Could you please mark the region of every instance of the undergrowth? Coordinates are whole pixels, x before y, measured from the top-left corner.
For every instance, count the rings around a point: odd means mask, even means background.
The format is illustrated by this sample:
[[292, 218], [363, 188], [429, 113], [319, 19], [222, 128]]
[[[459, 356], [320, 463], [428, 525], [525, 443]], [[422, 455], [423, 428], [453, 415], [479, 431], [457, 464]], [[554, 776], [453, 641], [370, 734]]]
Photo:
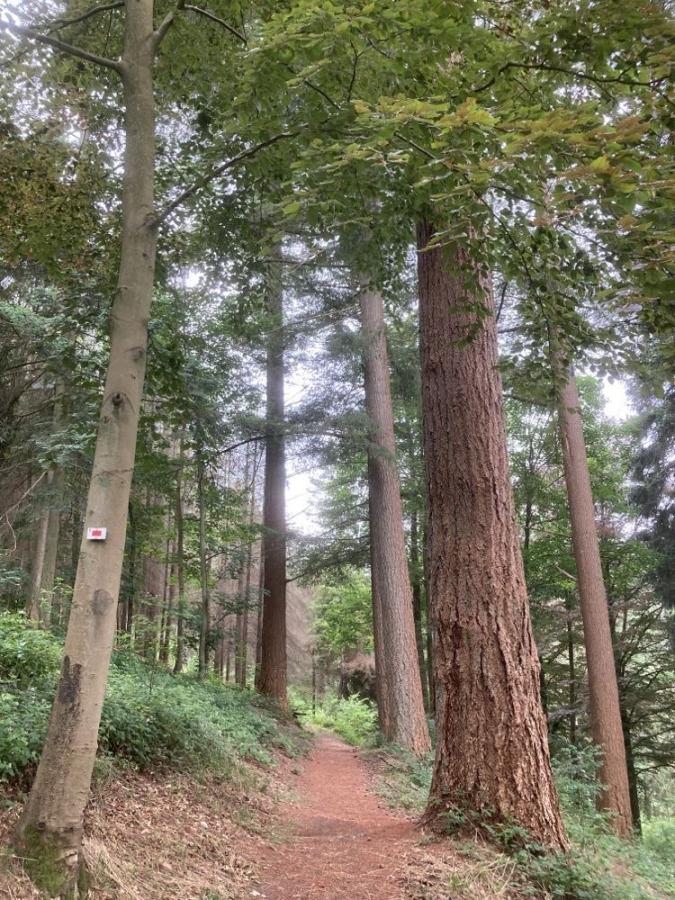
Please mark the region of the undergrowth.
[[[643, 838], [624, 842], [613, 835], [607, 815], [597, 812], [595, 804], [597, 760], [592, 748], [559, 747], [553, 762], [567, 833], [572, 848], [565, 854], [550, 854], [533, 842], [525, 830], [516, 825], [494, 825], [485, 820], [479, 823], [469, 823], [460, 809], [448, 810], [448, 833], [454, 835], [453, 850], [459, 850], [471, 866], [489, 859], [495, 848], [511, 861], [509, 890], [511, 896], [546, 898], [558, 900], [640, 900], [650, 898], [675, 897], [675, 821], [663, 818], [643, 822]], [[391, 806], [421, 813], [425, 807], [431, 781], [432, 757], [421, 760], [394, 747], [371, 752], [379, 773], [379, 791]], [[467, 833], [467, 824], [473, 824], [488, 840], [466, 840], [457, 836]]]
[[[149, 667], [130, 651], [118, 651], [113, 655], [99, 733], [99, 757], [125, 761], [141, 770], [162, 766], [194, 771], [205, 768], [226, 774], [242, 759], [270, 764], [274, 747], [295, 754], [298, 742], [271, 706], [250, 693], [215, 681], [199, 681], [191, 675], [174, 676], [154, 667]], [[32, 626], [20, 614], [0, 613], [0, 780], [30, 780], [44, 741], [57, 680], [62, 648], [58, 639], [49, 632]]]
[[291, 691], [290, 696], [291, 705], [302, 724], [319, 729], [332, 730], [352, 746], [372, 747], [376, 744], [378, 735], [376, 708], [366, 700], [353, 696], [347, 699], [342, 699], [335, 697], [325, 697], [312, 708], [312, 703], [298, 691]]

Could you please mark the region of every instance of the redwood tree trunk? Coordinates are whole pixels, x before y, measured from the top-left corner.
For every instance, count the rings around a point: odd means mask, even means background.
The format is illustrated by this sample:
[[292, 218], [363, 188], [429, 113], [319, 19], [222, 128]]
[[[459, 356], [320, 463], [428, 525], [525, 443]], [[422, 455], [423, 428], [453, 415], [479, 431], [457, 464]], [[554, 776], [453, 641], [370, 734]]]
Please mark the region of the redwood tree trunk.
[[618, 688], [608, 609], [599, 550], [594, 507], [576, 381], [572, 372], [566, 373], [559, 354], [554, 351], [554, 368], [562, 383], [559, 392], [559, 418], [565, 475], [586, 651], [590, 702], [591, 729], [594, 740], [602, 751], [600, 807], [613, 813], [612, 824], [619, 836], [628, 834], [632, 827], [630, 794]]
[[421, 350], [425, 456], [429, 503], [430, 601], [435, 634], [434, 663], [436, 694], [436, 755], [427, 815], [429, 822], [447, 825], [446, 811], [455, 811], [471, 832], [483, 822], [518, 823], [544, 845], [558, 849], [566, 846], [558, 799], [551, 772], [546, 723], [539, 696], [539, 665], [532, 632], [521, 552], [508, 469], [501, 380], [497, 364], [497, 340], [491, 284], [465, 249], [455, 246], [426, 249], [435, 232], [426, 221], [418, 228]]
[[[84, 527], [61, 674], [44, 749], [18, 831], [24, 856], [36, 860], [34, 872], [49, 860], [50, 883], [61, 882], [62, 893], [75, 892], [80, 866], [83, 815], [88, 798], [97, 745], [97, 736], [116, 624], [116, 612], [124, 551], [127, 516], [146, 363], [147, 325], [153, 293], [157, 233], [152, 220], [155, 140], [152, 72], [154, 49], [152, 0], [135, 0], [126, 4], [122, 77], [124, 94], [126, 138], [122, 206], [122, 240], [118, 286], [111, 313], [111, 348], [85, 516]], [[87, 541], [86, 528], [94, 526], [107, 527], [107, 538], [102, 541]]]
[[284, 418], [284, 359], [283, 292], [278, 265], [273, 263], [268, 270], [267, 287], [268, 319], [266, 441], [264, 484], [263, 529], [264, 587], [260, 666], [256, 683], [257, 690], [275, 699], [285, 707], [287, 700], [286, 595], [285, 449]]
[[413, 598], [408, 568], [396, 456], [389, 368], [386, 342], [383, 299], [380, 293], [365, 287], [360, 294], [366, 404], [369, 420], [368, 473], [369, 477], [371, 558], [379, 597], [383, 651], [386, 657], [386, 676], [384, 687], [387, 693], [389, 713], [385, 738], [418, 755], [428, 752], [431, 747], [425, 713], [413, 614]]

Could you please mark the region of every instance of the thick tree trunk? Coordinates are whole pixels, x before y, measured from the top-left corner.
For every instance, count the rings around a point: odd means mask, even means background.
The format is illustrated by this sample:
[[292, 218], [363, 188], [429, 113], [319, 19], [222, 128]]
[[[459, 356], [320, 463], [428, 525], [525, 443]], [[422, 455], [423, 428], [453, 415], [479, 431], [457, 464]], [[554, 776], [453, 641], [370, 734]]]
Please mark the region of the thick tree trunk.
[[424, 640], [422, 618], [422, 575], [420, 567], [417, 513], [413, 512], [411, 516], [410, 533], [410, 556], [411, 580], [413, 603], [413, 612], [418, 659], [423, 697], [425, 709], [429, 709], [428, 683], [427, 668], [424, 653]]
[[558, 351], [554, 350], [553, 365], [559, 382], [559, 417], [562, 449], [585, 643], [589, 686], [591, 729], [594, 740], [602, 751], [600, 807], [613, 813], [612, 825], [620, 836], [630, 833], [632, 825], [630, 795], [618, 689], [608, 609], [599, 551], [594, 508], [576, 381], [572, 373], [566, 371]]
[[268, 319], [266, 441], [263, 521], [264, 590], [260, 668], [256, 685], [257, 690], [275, 699], [284, 707], [287, 703], [286, 592], [285, 451], [283, 290], [278, 264], [270, 264], [267, 280]]
[[413, 599], [408, 568], [396, 456], [389, 368], [386, 342], [383, 299], [380, 293], [364, 286], [360, 293], [366, 407], [369, 418], [368, 466], [371, 520], [372, 560], [380, 602], [383, 651], [386, 656], [386, 675], [385, 688], [388, 694], [389, 720], [385, 738], [420, 756], [430, 750], [430, 742], [424, 707], [413, 612]]
[[[152, 0], [136, 0], [126, 5], [123, 65], [126, 141], [122, 209], [123, 222], [119, 282], [111, 313], [111, 347], [75, 585], [61, 674], [43, 753], [18, 830], [23, 856], [36, 861], [31, 870], [48, 877], [53, 887], [60, 882], [61, 893], [75, 892], [80, 867], [83, 820], [97, 747], [97, 736], [116, 624], [116, 612], [122, 568], [127, 517], [146, 362], [147, 324], [153, 293], [157, 233], [152, 221], [155, 136], [152, 73], [154, 47]], [[87, 527], [106, 526], [108, 535], [104, 541], [87, 541]]]
[[544, 845], [556, 849], [567, 846], [550, 765], [546, 723], [539, 696], [539, 665], [531, 627], [521, 552], [508, 469], [501, 381], [498, 368], [496, 331], [491, 283], [466, 250], [457, 246], [426, 249], [435, 232], [426, 221], [418, 229], [422, 382], [425, 453], [429, 502], [430, 598], [435, 635], [434, 660], [436, 695], [436, 755], [427, 815], [429, 823], [447, 824], [447, 811], [452, 811], [472, 833], [484, 821], [499, 824], [517, 823]]

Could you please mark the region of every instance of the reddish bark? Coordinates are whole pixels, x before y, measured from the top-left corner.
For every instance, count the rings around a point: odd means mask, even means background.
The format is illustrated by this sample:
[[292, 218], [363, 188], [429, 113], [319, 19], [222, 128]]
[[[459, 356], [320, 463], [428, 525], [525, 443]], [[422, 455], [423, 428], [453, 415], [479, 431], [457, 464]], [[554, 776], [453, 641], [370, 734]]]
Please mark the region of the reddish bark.
[[436, 756], [427, 816], [429, 822], [447, 822], [446, 812], [453, 808], [471, 829], [485, 821], [520, 824], [545, 846], [562, 849], [566, 844], [550, 763], [546, 723], [539, 696], [539, 665], [531, 627], [521, 552], [508, 469], [501, 380], [497, 366], [497, 340], [491, 284], [465, 249], [455, 246], [426, 249], [435, 232], [426, 221], [418, 228], [421, 350], [425, 456], [429, 499], [430, 596], [434, 633], [434, 670], [436, 690]]

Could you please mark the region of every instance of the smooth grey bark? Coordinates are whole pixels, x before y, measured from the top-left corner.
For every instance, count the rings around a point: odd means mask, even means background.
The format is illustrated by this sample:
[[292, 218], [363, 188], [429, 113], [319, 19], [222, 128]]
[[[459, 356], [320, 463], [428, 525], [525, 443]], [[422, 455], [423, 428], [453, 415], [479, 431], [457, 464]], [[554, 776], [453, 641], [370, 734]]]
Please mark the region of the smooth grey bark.
[[[153, 0], [129, 0], [126, 5], [122, 63], [113, 65], [122, 75], [126, 137], [122, 202], [122, 238], [117, 289], [111, 312], [111, 345], [73, 597], [60, 680], [38, 770], [16, 834], [23, 856], [37, 861], [32, 871], [38, 873], [48, 866], [52, 885], [59, 882], [61, 895], [76, 894], [80, 869], [83, 822], [97, 747], [97, 736], [116, 624], [116, 613], [122, 569], [129, 500], [146, 363], [147, 326], [153, 293], [156, 250], [156, 230], [153, 218], [155, 136], [152, 68], [157, 39], [153, 30]], [[87, 541], [86, 528], [101, 525], [108, 529], [106, 541]]]

